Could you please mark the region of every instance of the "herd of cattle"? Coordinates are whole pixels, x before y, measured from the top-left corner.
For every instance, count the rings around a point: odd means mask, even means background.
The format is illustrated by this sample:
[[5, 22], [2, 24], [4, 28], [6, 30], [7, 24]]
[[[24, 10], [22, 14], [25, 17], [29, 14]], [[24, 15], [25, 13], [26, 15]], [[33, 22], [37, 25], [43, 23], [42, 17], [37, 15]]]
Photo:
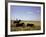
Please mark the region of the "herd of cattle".
[[20, 24], [21, 20], [17, 20], [19, 21], [14, 21], [13, 24], [15, 24], [15, 27], [33, 27], [35, 25], [33, 24], [29, 24], [28, 22], [26, 26], [25, 23], [21, 23]]

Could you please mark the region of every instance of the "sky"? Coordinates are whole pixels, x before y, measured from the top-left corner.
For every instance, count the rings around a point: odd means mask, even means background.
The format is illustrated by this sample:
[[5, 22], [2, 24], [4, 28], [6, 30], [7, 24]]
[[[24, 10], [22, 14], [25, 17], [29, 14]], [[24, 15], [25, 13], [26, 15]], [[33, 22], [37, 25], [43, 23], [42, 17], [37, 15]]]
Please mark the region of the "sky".
[[41, 17], [41, 7], [39, 6], [23, 6], [11, 5], [10, 8], [10, 12], [11, 20], [16, 20], [16, 19], [20, 20], [18, 19], [23, 20], [27, 20], [36, 21], [40, 21]]

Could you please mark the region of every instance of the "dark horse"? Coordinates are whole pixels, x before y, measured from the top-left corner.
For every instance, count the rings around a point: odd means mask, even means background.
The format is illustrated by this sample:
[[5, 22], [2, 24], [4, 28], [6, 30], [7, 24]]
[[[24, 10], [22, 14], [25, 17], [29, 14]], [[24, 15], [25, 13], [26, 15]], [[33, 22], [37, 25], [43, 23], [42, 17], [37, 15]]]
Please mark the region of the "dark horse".
[[17, 20], [12, 23], [18, 23], [22, 20]]

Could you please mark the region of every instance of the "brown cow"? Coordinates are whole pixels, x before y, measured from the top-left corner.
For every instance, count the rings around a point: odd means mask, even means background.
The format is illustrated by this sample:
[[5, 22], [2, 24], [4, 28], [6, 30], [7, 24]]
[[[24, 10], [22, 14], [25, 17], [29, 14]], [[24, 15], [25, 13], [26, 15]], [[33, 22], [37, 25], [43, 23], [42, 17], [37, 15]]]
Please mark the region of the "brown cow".
[[30, 26], [28, 27], [33, 27], [35, 25], [33, 24], [29, 24], [28, 22], [27, 27]]
[[18, 23], [17, 22], [16, 27], [23, 27], [24, 25], [24, 23]]

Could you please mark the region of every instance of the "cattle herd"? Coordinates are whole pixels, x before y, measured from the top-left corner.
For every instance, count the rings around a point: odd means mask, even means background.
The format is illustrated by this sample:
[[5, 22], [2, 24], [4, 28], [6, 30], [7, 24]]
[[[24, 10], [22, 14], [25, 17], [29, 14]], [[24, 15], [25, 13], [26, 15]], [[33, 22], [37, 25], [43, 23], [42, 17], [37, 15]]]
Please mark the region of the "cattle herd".
[[29, 24], [28, 22], [26, 26], [25, 23], [21, 23], [20, 24], [21, 20], [17, 20], [19, 21], [14, 21], [13, 24], [15, 24], [15, 27], [33, 27], [35, 25], [33, 24]]

